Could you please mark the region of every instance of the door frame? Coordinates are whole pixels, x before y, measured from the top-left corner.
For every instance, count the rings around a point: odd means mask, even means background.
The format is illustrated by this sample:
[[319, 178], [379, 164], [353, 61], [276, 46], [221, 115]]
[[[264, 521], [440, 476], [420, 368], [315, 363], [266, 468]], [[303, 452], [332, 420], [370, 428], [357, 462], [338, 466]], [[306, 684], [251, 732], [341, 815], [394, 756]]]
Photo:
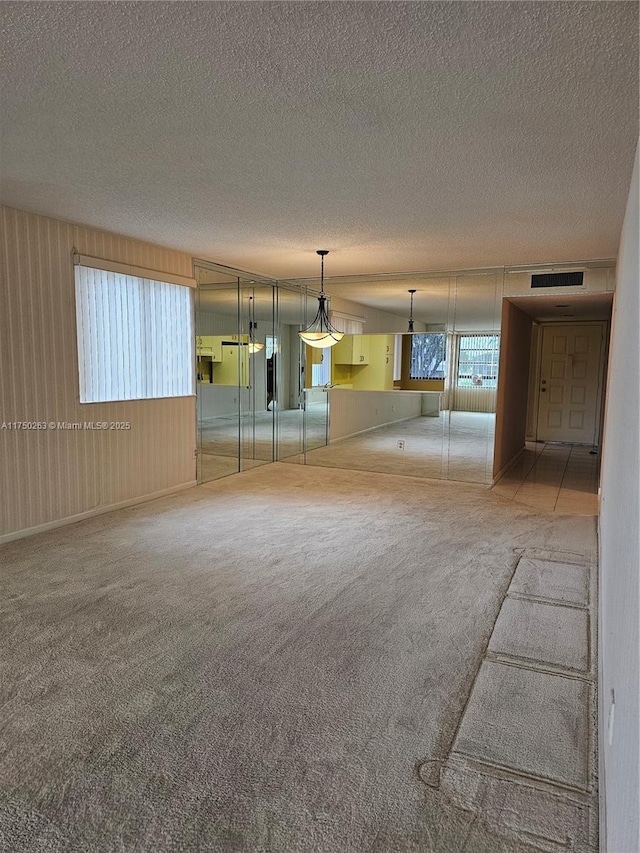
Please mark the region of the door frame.
[[[541, 341], [540, 326], [554, 321], [535, 318], [537, 311], [531, 307], [529, 298], [525, 296], [503, 296], [501, 318], [501, 342], [498, 381], [493, 477], [494, 483], [510, 468], [525, 450], [528, 442], [536, 442], [541, 362]], [[605, 323], [605, 344], [601, 353], [600, 410], [597, 439], [600, 443], [602, 438], [609, 346], [612, 318], [612, 292], [598, 294], [609, 297], [609, 305], [603, 305], [598, 317], [591, 320], [588, 310], [582, 310], [580, 295], [572, 300], [572, 308], [577, 316], [573, 322], [581, 326], [591, 322]], [[566, 317], [560, 322], [567, 323]]]
[[[535, 382], [533, 404], [534, 408], [532, 421], [534, 440], [538, 442], [538, 430], [541, 388], [543, 342], [545, 329], [561, 326], [576, 326], [580, 327], [591, 326], [601, 327], [602, 331], [599, 358], [599, 362], [594, 422], [595, 420], [594, 443], [585, 443], [581, 446], [591, 446], [598, 449], [601, 440], [605, 393], [606, 372], [610, 326], [610, 321], [601, 320], [587, 321], [576, 320], [572, 321], [541, 322], [537, 324], [537, 331], [535, 369], [530, 373]], [[568, 444], [573, 442], [553, 441], [548, 441], [544, 439], [545, 443]]]

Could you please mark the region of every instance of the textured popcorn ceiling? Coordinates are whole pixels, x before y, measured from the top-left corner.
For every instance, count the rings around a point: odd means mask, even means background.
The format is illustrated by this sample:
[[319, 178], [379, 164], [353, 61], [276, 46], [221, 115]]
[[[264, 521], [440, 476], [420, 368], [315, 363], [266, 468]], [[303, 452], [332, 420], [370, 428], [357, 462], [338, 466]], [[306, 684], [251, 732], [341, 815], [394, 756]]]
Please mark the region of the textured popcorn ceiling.
[[331, 275], [399, 270], [444, 269], [615, 256], [638, 135], [638, 5], [634, 2], [384, 2], [6, 3], [2, 3], [2, 201], [10, 205], [131, 235], [276, 277], [317, 275], [316, 247], [331, 249], [326, 268]]

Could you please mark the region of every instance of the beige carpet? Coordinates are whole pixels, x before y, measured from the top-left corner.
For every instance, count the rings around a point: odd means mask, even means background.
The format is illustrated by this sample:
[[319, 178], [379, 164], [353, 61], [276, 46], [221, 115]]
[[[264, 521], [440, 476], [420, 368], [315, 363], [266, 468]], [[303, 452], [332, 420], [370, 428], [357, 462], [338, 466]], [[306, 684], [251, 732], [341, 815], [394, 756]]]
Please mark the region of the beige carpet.
[[[322, 446], [310, 448], [305, 457], [307, 465], [368, 471], [433, 479], [444, 479], [475, 483], [492, 484], [493, 453], [495, 414], [464, 412], [442, 412], [438, 418], [423, 416], [393, 423]], [[402, 450], [398, 449], [398, 441], [404, 442]], [[297, 461], [293, 458], [285, 461]]]
[[[506, 501], [482, 487], [275, 463], [174, 496], [9, 544], [2, 548], [2, 694], [0, 700], [0, 850], [64, 852], [319, 851], [429, 851], [433, 853], [518, 853], [546, 849], [487, 823], [477, 805], [459, 809], [423, 771], [448, 760], [478, 675], [496, 620], [522, 553], [530, 549], [577, 555], [589, 563], [595, 551], [595, 519], [552, 516]], [[589, 750], [589, 743], [576, 742], [575, 751]]]
[[300, 462], [300, 451], [305, 445], [310, 451], [327, 443], [327, 405], [319, 403], [310, 403], [304, 412], [300, 409], [279, 409], [275, 411], [244, 412], [241, 418], [235, 415], [206, 419], [198, 423], [198, 441], [200, 465], [199, 482], [206, 482], [273, 461], [275, 454], [281, 461], [292, 457], [291, 461]]

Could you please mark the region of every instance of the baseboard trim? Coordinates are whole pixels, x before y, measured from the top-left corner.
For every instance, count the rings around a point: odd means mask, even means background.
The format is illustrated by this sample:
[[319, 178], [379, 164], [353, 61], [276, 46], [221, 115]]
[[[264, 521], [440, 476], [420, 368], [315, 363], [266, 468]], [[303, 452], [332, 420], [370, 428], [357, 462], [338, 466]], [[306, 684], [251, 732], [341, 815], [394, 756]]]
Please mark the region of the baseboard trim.
[[499, 480], [506, 472], [518, 459], [522, 455], [526, 449], [526, 445], [522, 445], [524, 446], [512, 456], [508, 461], [500, 470], [496, 475], [495, 473], [492, 480], [492, 484], [495, 485]]
[[[379, 424], [333, 439], [329, 438], [329, 444], [332, 445], [365, 433], [395, 424], [398, 424], [409, 420], [413, 420], [419, 417], [423, 417], [423, 415], [420, 414], [416, 415], [412, 415], [395, 420]], [[429, 417], [425, 415], [424, 417]]]
[[79, 522], [93, 517], [153, 500], [197, 486], [197, 481], [193, 480], [182, 484], [157, 491], [149, 494], [107, 505], [94, 508], [78, 514], [5, 534], [0, 536], [0, 545], [20, 539], [25, 538], [54, 529]]

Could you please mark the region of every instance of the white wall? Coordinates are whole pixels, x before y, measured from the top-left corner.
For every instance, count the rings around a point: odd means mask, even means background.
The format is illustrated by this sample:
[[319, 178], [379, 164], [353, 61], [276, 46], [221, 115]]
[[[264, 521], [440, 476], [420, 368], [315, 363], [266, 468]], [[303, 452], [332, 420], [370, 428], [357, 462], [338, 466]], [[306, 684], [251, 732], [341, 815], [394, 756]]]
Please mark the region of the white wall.
[[329, 438], [330, 442], [382, 425], [406, 419], [420, 416], [422, 409], [422, 394], [414, 392], [390, 391], [369, 391], [342, 389], [329, 389], [329, 417], [330, 429]]
[[219, 385], [208, 383], [200, 383], [198, 387], [198, 418], [206, 424], [208, 420], [218, 417], [238, 417], [239, 411], [247, 412], [251, 403], [249, 389], [243, 388], [239, 390], [237, 385]]
[[[330, 305], [330, 310], [364, 318], [363, 334], [369, 334], [403, 332], [407, 331], [407, 318], [399, 316], [335, 296], [331, 296]], [[426, 327], [424, 323], [415, 321], [415, 331], [425, 331]], [[335, 326], [339, 326], [338, 321]]]
[[298, 362], [296, 349], [296, 355], [295, 362], [292, 362], [291, 345], [291, 326], [285, 324], [281, 324], [278, 329], [278, 341], [279, 351], [276, 356], [277, 372], [277, 381], [276, 388], [278, 409], [287, 409], [291, 408], [291, 392], [292, 372], [297, 378]]
[[[600, 787], [603, 804], [601, 826], [601, 849], [607, 853], [636, 853], [640, 848], [640, 703], [639, 699], [640, 663], [640, 513], [638, 496], [640, 475], [640, 422], [639, 267], [638, 235], [639, 231], [638, 160], [637, 155], [620, 245], [614, 306], [604, 433], [601, 487], [600, 549]], [[608, 730], [614, 696], [615, 706], [612, 741]]]
[[185, 485], [195, 481], [195, 398], [190, 397], [89, 404], [79, 403], [74, 274], [72, 248], [85, 255], [188, 277], [192, 275], [191, 258], [183, 253], [1, 206], [0, 217], [0, 422], [131, 422], [130, 431], [0, 430], [0, 540], [41, 528]]

